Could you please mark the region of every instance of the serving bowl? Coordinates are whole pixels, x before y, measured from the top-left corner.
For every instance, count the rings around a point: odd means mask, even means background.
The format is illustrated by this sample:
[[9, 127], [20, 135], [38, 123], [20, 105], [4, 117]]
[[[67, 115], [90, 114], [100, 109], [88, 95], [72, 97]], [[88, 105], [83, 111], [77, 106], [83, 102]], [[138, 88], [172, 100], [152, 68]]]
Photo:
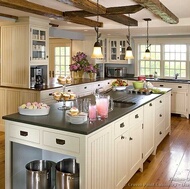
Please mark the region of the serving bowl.
[[137, 81], [133, 82], [133, 85], [134, 89], [139, 89], [143, 88], [144, 82], [140, 81]]

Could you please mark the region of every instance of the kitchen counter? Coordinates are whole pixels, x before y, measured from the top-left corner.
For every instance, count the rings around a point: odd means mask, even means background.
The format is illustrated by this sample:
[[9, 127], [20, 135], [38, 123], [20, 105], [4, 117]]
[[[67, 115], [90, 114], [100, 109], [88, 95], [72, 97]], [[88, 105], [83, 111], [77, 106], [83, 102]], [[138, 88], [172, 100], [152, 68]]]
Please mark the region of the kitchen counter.
[[[162, 82], [175, 83], [179, 83], [190, 84], [190, 80], [182, 79], [172, 79], [160, 78], [156, 79], [152, 78], [146, 78], [146, 81], [153, 82]], [[136, 77], [132, 78], [127, 78], [127, 80], [131, 80], [138, 81], [138, 78]]]
[[[162, 94], [152, 94], [148, 95], [136, 94], [129, 94], [128, 90], [124, 90], [126, 91], [111, 91], [106, 94], [106, 95], [110, 95], [113, 99], [117, 99], [123, 96], [127, 96], [126, 97], [130, 102], [134, 102], [136, 104], [130, 104], [126, 106], [128, 107], [117, 107], [115, 106], [113, 111], [109, 112], [109, 115], [107, 119], [103, 120], [98, 120], [93, 123], [93, 124], [88, 121], [83, 124], [76, 125], [72, 124], [71, 124], [65, 120], [65, 110], [57, 110], [59, 109], [57, 108], [62, 106], [62, 102], [56, 103], [50, 106], [50, 111], [49, 115], [45, 116], [30, 116], [20, 115], [19, 113], [3, 116], [3, 119], [19, 122], [24, 123], [31, 124], [35, 126], [40, 126], [54, 129], [72, 132], [87, 135], [97, 130], [123, 116], [124, 115], [129, 113], [152, 100], [160, 96]], [[90, 95], [86, 97], [91, 97], [93, 101], [94, 96]], [[164, 90], [168, 91], [171, 89], [161, 89]]]

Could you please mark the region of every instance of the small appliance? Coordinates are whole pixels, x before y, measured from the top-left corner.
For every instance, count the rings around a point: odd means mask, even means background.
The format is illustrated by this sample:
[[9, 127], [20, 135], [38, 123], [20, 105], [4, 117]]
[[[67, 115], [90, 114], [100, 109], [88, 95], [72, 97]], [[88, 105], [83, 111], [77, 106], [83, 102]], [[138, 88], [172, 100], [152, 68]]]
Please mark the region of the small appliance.
[[127, 75], [127, 68], [123, 67], [106, 67], [106, 75], [105, 73], [106, 77], [112, 77], [121, 78], [125, 78]]
[[41, 88], [43, 85], [43, 69], [36, 67], [35, 68], [31, 68], [31, 87], [37, 88]]

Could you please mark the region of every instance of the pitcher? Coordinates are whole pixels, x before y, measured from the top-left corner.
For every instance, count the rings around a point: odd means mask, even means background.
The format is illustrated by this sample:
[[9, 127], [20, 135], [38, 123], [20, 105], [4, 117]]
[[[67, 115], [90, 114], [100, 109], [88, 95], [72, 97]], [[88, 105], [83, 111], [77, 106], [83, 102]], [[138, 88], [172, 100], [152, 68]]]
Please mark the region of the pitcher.
[[96, 95], [96, 103], [97, 115], [99, 118], [103, 118], [103, 119], [108, 117], [108, 112], [113, 110], [113, 100], [109, 97], [111, 96], [101, 95]]

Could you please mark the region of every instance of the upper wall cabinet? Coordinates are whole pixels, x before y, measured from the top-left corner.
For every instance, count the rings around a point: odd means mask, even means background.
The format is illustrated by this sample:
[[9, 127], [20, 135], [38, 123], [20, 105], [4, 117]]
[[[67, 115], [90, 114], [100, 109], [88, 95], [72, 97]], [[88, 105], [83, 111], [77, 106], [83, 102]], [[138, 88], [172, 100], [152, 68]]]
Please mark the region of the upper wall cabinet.
[[44, 28], [33, 28], [33, 27], [29, 30], [31, 30], [31, 55], [30, 60], [31, 64], [41, 63], [45, 63], [46, 65], [48, 58], [48, 39], [49, 33], [48, 35], [48, 30]]
[[110, 62], [119, 63], [124, 63], [128, 62], [123, 58], [125, 58], [126, 44], [126, 40], [120, 39], [109, 39], [109, 45], [108, 43], [109, 49], [109, 60]]
[[32, 76], [30, 72], [31, 67], [38, 67], [43, 66], [43, 75], [48, 83], [47, 72], [48, 74], [49, 62], [48, 56], [49, 50], [49, 24], [46, 20], [38, 19], [30, 17], [24, 18], [19, 18], [18, 22], [8, 24], [1, 26], [1, 76], [0, 74], [1, 80], [1, 85], [6, 86], [25, 88], [31, 87], [31, 83], [30, 80]]

